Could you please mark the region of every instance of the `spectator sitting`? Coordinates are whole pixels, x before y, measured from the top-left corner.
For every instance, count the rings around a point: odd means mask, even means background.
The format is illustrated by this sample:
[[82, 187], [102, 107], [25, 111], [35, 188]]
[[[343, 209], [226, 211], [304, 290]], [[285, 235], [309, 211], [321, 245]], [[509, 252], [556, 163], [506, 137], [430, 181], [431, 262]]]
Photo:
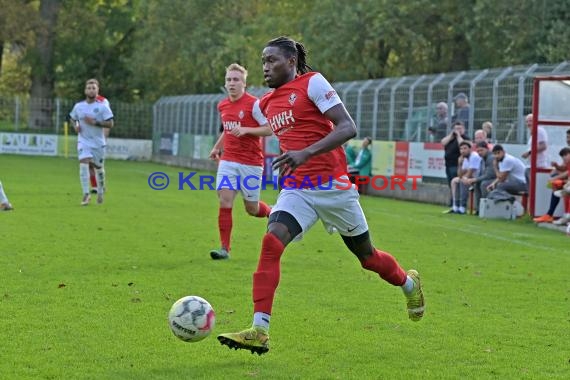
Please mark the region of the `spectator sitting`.
[[481, 128], [484, 132], [485, 131], [487, 137], [487, 141], [490, 145], [492, 142], [492, 134], [493, 124], [489, 121], [484, 121]]
[[523, 162], [519, 159], [505, 152], [502, 146], [498, 144], [494, 146], [492, 150], [494, 157], [494, 165], [497, 178], [486, 187], [486, 191], [498, 190], [502, 190], [515, 195], [528, 190], [525, 174], [525, 167]]
[[456, 108], [456, 112], [452, 118], [452, 123], [456, 122], [461, 121], [466, 129], [468, 129], [469, 116], [470, 110], [470, 106], [468, 102], [468, 96], [462, 92], [457, 94], [454, 98]]
[[469, 180], [478, 176], [481, 164], [481, 158], [477, 153], [472, 151], [471, 147], [471, 143], [467, 141], [463, 141], [460, 145], [460, 156], [458, 160], [458, 170], [457, 177], [453, 178], [451, 182], [451, 189], [453, 202], [452, 213], [465, 214], [468, 195], [470, 185]]
[[[554, 192], [561, 189], [564, 183], [564, 180], [568, 179], [567, 166], [563, 162], [561, 165], [555, 162], [552, 162], [553, 172], [551, 173], [551, 177], [548, 183], [549, 187], [551, 187], [553, 191], [550, 198], [550, 205], [547, 213], [539, 217], [533, 219], [534, 222], [539, 223], [550, 223], [554, 220], [553, 216], [556, 209], [560, 200], [560, 198], [554, 195]], [[566, 143], [569, 148], [570, 146], [570, 128], [566, 132]]]
[[475, 131], [474, 136], [474, 149], [476, 149], [477, 145], [479, 142], [483, 142], [487, 143], [487, 147], [490, 151], [492, 148], [492, 144], [489, 143], [489, 141], [487, 133], [484, 129], [480, 129]]
[[[365, 137], [362, 142], [362, 147], [358, 153], [354, 162], [353, 165], [349, 166], [349, 173], [353, 173], [357, 170], [359, 176], [364, 176], [371, 177], [372, 160], [372, 156], [369, 147], [371, 145], [372, 141], [371, 137]], [[365, 190], [364, 186], [358, 185], [358, 189], [361, 194], [365, 194]]]
[[427, 129], [431, 134], [433, 140], [439, 141], [447, 135], [448, 119], [448, 107], [445, 102], [441, 102], [436, 105], [436, 113], [435, 117], [432, 121], [432, 125]]
[[496, 179], [496, 175], [494, 165], [494, 159], [493, 155], [489, 149], [487, 141], [479, 141], [476, 146], [476, 150], [481, 159], [481, 167], [478, 176], [467, 180], [466, 183], [473, 187], [475, 208], [478, 210], [479, 203], [481, 198], [486, 198], [487, 194], [487, 186]]
[[[451, 190], [451, 180], [457, 176], [458, 168], [458, 161], [460, 154], [459, 144], [468, 139], [468, 138], [465, 134], [465, 128], [462, 122], [459, 121], [454, 123], [451, 133], [446, 136], [441, 140], [441, 144], [444, 146], [445, 156], [446, 178], [447, 176], [448, 185]], [[450, 196], [449, 209], [443, 212], [445, 213], [452, 213], [453, 200]]]
[[559, 153], [562, 158], [563, 162], [567, 168], [566, 175], [566, 183], [561, 190], [556, 190], [553, 194], [558, 197], [562, 197], [564, 202], [564, 216], [561, 218], [553, 222], [553, 224], [558, 225], [567, 225], [570, 221], [570, 185], [568, 181], [570, 174], [570, 147], [565, 147]]
[[480, 130], [476, 130], [474, 134], [474, 143], [476, 144], [482, 141], [486, 141], [487, 134], [486, 133], [483, 129], [478, 129]]

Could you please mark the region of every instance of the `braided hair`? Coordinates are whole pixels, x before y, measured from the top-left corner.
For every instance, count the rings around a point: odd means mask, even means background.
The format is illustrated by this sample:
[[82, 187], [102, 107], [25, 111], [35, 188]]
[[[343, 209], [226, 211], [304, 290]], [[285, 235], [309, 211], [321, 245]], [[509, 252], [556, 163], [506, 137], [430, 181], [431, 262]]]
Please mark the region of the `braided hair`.
[[272, 46], [280, 48], [284, 52], [286, 57], [289, 58], [292, 56], [296, 56], [297, 60], [297, 72], [301, 75], [313, 70], [306, 62], [307, 51], [303, 44], [295, 41], [288, 37], [282, 36], [271, 40], [267, 44], [267, 46]]

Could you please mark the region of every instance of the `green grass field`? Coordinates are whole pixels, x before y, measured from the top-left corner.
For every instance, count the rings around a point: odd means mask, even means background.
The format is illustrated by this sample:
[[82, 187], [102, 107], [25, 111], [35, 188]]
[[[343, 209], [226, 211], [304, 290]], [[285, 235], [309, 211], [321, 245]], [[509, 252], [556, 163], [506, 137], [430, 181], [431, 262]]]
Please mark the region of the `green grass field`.
[[[16, 211], [0, 214], [0, 379], [447, 379], [490, 378], [505, 379], [570, 378], [570, 239], [562, 234], [538, 228], [528, 221], [493, 221], [469, 216], [441, 215], [442, 207], [363, 196], [362, 202], [376, 246], [393, 254], [405, 268], [418, 268], [424, 281], [427, 309], [423, 322], [408, 321], [403, 293], [362, 268], [344, 246], [338, 235], [329, 236], [318, 223], [302, 242], [290, 245], [283, 258], [281, 281], [273, 311], [270, 352], [262, 357], [220, 346], [214, 335], [244, 328], [251, 323], [251, 282], [266, 221], [246, 216], [240, 201], [235, 207], [232, 260], [214, 263], [207, 252], [218, 246], [216, 193], [209, 191], [178, 191], [173, 184], [165, 191], [152, 191], [146, 182], [150, 172], [163, 171], [175, 179], [177, 171], [191, 171], [148, 163], [108, 161], [108, 192], [105, 204], [80, 207], [81, 193], [76, 160], [1, 155], [0, 178]], [[198, 343], [185, 343], [172, 336], [165, 317], [174, 300], [186, 295], [199, 295], [210, 301], [218, 314], [213, 335]], [[275, 201], [277, 193], [269, 190], [262, 195], [269, 204]]]

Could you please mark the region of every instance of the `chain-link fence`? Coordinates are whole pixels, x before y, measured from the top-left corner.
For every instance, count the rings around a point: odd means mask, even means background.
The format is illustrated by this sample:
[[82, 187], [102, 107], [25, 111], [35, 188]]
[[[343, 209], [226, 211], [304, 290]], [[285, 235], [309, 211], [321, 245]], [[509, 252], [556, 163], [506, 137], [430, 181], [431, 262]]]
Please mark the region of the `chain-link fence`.
[[[436, 104], [444, 101], [448, 106], [448, 129], [455, 112], [454, 97], [459, 93], [466, 94], [470, 103], [467, 132], [471, 137], [484, 121], [493, 122], [492, 140], [509, 143], [524, 143], [529, 135], [524, 123], [524, 114], [531, 112], [532, 90], [532, 77], [539, 75], [570, 75], [570, 60], [558, 64], [518, 66], [504, 68], [360, 81], [333, 83], [334, 86], [357, 125], [359, 137], [370, 136], [375, 140], [404, 141], [435, 141], [439, 140], [429, 130], [436, 122]], [[215, 94], [163, 97], [153, 105], [142, 103], [137, 104], [116, 102], [111, 98], [111, 105], [115, 115], [116, 127], [111, 134], [115, 137], [149, 139], [154, 136], [155, 142], [164, 133], [177, 133], [190, 136], [215, 136], [218, 132], [220, 121], [216, 107], [225, 94]], [[61, 99], [40, 100], [23, 97], [8, 98], [0, 96], [0, 131], [8, 131], [62, 134], [64, 123], [75, 102]], [[267, 92], [268, 88], [249, 88], [252, 94], [260, 96]]]
[[[68, 116], [76, 101], [60, 99], [32, 99], [28, 97], [18, 96], [9, 98], [0, 96], [0, 131], [25, 133], [26, 132], [48, 134], [64, 134], [64, 123], [68, 120]], [[115, 127], [111, 133], [112, 137], [140, 139], [152, 139], [152, 103], [130, 103], [116, 102], [111, 99], [111, 107], [114, 114]]]
[[[524, 115], [531, 112], [532, 92], [532, 78], [538, 75], [570, 75], [570, 60], [558, 64], [521, 66], [483, 70], [360, 81], [333, 83], [334, 87], [357, 124], [359, 137], [370, 136], [375, 140], [426, 142], [437, 140], [429, 130], [435, 123], [436, 103], [445, 102], [448, 106], [447, 124], [450, 129], [452, 117], [457, 111], [453, 97], [462, 92], [467, 96], [469, 104], [469, 115], [466, 121], [468, 135], [473, 136], [474, 131], [481, 128], [482, 122], [489, 121], [493, 124], [491, 140], [506, 143], [526, 143], [528, 132], [524, 122]], [[216, 106], [219, 101], [224, 98], [224, 94], [194, 95], [161, 98], [154, 106], [154, 119], [153, 128], [155, 137], [163, 133], [177, 133], [193, 135], [216, 135], [220, 124]], [[266, 92], [263, 87], [248, 90], [258, 96]]]

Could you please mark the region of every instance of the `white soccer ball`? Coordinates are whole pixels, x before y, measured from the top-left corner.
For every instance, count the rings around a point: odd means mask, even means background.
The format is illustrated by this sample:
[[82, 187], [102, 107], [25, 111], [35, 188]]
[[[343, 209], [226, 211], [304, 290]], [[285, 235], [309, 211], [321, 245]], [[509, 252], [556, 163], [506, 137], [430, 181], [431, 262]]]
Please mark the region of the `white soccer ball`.
[[207, 337], [211, 332], [215, 325], [215, 312], [209, 302], [202, 298], [197, 296], [186, 296], [176, 301], [172, 306], [168, 314], [169, 326], [176, 337], [186, 342], [197, 342]]

